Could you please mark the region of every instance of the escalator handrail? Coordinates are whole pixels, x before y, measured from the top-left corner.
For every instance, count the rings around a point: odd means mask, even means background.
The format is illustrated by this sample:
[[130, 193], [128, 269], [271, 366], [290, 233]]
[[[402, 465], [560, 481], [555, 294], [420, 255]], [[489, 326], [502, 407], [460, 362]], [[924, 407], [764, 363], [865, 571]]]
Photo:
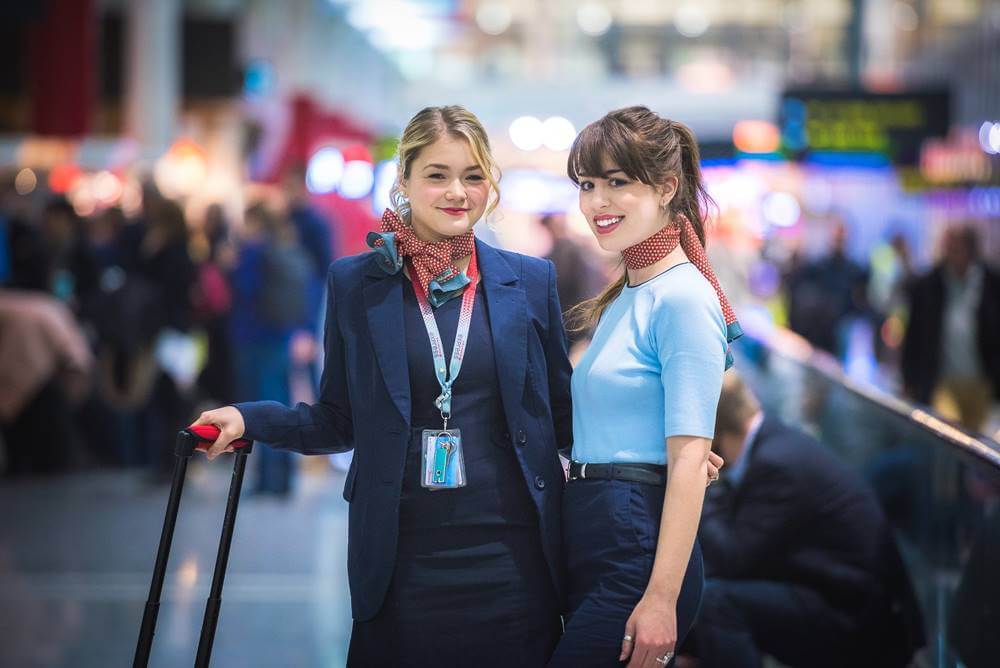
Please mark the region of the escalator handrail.
[[756, 327], [744, 328], [744, 332], [747, 337], [761, 344], [774, 354], [787, 358], [824, 376], [829, 380], [879, 407], [928, 431], [938, 438], [1000, 469], [1000, 443], [986, 435], [972, 432], [937, 415], [928, 407], [919, 405], [893, 395], [877, 387], [854, 380], [847, 375], [838, 361], [829, 353], [815, 348], [802, 337], [788, 329], [773, 325], [762, 327], [758, 322]]

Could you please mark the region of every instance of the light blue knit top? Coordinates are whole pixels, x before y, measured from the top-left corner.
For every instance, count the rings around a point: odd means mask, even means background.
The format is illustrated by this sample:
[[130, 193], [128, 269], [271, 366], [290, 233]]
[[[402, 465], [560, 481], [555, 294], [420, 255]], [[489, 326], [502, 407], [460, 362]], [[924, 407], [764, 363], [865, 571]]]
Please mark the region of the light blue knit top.
[[591, 463], [619, 462], [666, 463], [665, 437], [684, 435], [712, 438], [727, 353], [726, 326], [719, 300], [711, 284], [691, 262], [681, 263], [635, 287], [627, 286], [603, 313], [590, 346], [572, 375], [574, 445], [573, 460]]

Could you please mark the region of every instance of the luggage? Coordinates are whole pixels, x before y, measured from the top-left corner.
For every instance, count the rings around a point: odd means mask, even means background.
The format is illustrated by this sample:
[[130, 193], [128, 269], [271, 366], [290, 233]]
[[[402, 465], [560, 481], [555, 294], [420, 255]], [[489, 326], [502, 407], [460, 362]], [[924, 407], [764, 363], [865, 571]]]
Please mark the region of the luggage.
[[[133, 668], [144, 668], [148, 663], [159, 607], [159, 603], [189, 458], [197, 450], [207, 450], [218, 437], [219, 431], [216, 427], [207, 425], [191, 426], [179, 432], [175, 447], [176, 459], [172, 484], [151, 583], [149, 596], [145, 608], [133, 664]], [[231, 443], [235, 448], [235, 461], [210, 593], [206, 607], [195, 664], [199, 668], [208, 667], [221, 604], [221, 593], [228, 560], [247, 457], [252, 450], [252, 441], [240, 439]]]

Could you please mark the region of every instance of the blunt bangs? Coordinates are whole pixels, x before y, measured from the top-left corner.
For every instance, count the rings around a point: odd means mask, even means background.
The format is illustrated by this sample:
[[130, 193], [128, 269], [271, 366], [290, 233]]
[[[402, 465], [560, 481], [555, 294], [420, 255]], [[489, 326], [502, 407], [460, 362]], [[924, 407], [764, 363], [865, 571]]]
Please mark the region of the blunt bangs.
[[577, 186], [582, 178], [590, 177], [594, 178], [602, 177], [605, 171], [605, 162], [611, 162], [623, 171], [627, 177], [652, 186], [656, 186], [641, 158], [642, 154], [641, 139], [634, 131], [619, 121], [607, 116], [583, 128], [573, 143], [567, 163], [567, 175]]

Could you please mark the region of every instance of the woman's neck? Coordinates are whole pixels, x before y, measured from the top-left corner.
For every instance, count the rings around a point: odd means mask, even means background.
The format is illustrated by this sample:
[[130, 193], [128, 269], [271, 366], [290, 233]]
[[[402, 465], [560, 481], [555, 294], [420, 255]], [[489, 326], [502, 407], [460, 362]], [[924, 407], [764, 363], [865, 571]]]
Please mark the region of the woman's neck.
[[628, 281], [628, 286], [633, 287], [642, 284], [676, 265], [689, 261], [682, 248], [679, 245], [666, 256], [650, 265], [639, 269], [626, 269], [626, 273]]

